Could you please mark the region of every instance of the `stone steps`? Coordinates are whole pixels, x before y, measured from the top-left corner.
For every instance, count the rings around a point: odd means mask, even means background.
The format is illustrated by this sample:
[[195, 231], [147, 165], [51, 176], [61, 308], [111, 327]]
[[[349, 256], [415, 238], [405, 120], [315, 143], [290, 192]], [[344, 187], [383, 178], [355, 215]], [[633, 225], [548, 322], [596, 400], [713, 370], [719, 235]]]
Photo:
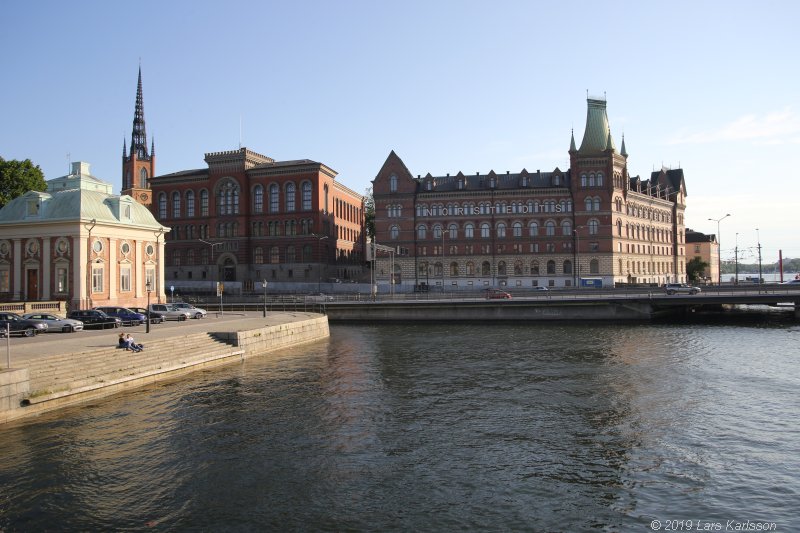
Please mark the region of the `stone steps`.
[[32, 361], [29, 367], [31, 404], [38, 398], [46, 399], [55, 394], [64, 394], [88, 388], [105, 386], [109, 383], [135, 379], [149, 375], [243, 353], [241, 349], [216, 339], [205, 333], [175, 338], [148, 342], [142, 352], [128, 351], [111, 346], [74, 354], [57, 355]]

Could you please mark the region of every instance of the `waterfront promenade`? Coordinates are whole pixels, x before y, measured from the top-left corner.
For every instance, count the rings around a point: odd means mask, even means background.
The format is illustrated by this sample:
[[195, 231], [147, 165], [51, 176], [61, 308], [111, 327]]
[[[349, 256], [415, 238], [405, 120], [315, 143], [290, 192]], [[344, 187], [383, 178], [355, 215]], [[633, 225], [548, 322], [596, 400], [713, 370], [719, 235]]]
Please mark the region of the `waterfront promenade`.
[[[33, 338], [16, 337], [0, 342], [0, 389], [0, 423], [40, 413], [201, 369], [242, 360], [283, 348], [327, 338], [329, 334], [327, 317], [316, 313], [286, 311], [269, 313], [266, 317], [254, 312], [211, 313], [206, 319], [152, 324], [148, 334], [145, 325], [102, 330], [89, 330], [72, 333], [46, 333]], [[138, 353], [117, 348], [118, 333], [130, 333], [137, 342], [145, 345], [145, 351]]]

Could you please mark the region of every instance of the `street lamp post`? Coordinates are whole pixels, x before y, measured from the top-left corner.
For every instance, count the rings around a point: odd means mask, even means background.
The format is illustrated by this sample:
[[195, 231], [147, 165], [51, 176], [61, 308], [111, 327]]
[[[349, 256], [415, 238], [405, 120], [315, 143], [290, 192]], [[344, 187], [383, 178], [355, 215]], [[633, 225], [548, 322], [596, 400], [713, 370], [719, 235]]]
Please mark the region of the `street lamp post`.
[[735, 270], [734, 285], [738, 286], [738, 232], [736, 232], [735, 249]]
[[[214, 247], [223, 244], [223, 242], [218, 242], [214, 243], [201, 239], [197, 239], [201, 242], [210, 246], [210, 252], [209, 265], [214, 263], [213, 257]], [[212, 293], [216, 289], [213, 282], [214, 280], [212, 274]]]
[[151, 287], [151, 283], [149, 280], [146, 282], [147, 300], [147, 305], [146, 328], [146, 333], [150, 332], [151, 317], [150, 312], [150, 301]]
[[573, 232], [575, 239], [575, 251], [574, 256], [575, 264], [573, 268], [573, 282], [576, 288], [580, 288], [579, 281], [580, 283], [580, 278], [579, 245], [580, 241], [578, 231], [584, 226], [576, 226]]
[[321, 244], [322, 240], [328, 239], [328, 235], [312, 234], [310, 235], [318, 239], [318, 251], [320, 264], [318, 270], [318, 292], [321, 292], [321, 276], [323, 265], [323, 261]]
[[758, 253], [759, 275], [758, 283], [759, 285], [759, 294], [761, 293], [762, 275], [762, 257], [761, 252], [760, 235], [759, 228], [756, 228], [757, 234], [757, 247]]
[[721, 243], [720, 226], [720, 222], [726, 218], [731, 216], [731, 214], [727, 214], [722, 217], [718, 219], [709, 218], [708, 221], [716, 221], [718, 229], [717, 233], [718, 249], [718, 286], [722, 285], [721, 284]]
[[266, 317], [267, 305], [267, 285], [268, 283], [266, 279], [263, 280], [264, 296], [264, 300], [263, 317]]

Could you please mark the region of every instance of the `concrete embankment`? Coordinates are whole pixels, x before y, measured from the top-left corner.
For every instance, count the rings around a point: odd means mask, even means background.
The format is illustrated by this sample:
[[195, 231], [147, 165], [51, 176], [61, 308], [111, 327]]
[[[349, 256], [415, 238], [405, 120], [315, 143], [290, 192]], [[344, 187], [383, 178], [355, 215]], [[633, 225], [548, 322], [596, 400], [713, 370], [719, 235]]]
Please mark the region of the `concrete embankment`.
[[174, 378], [182, 374], [209, 367], [237, 362], [247, 358], [266, 354], [277, 350], [323, 339], [330, 335], [327, 316], [311, 313], [272, 313], [266, 318], [256, 314], [215, 316], [199, 321], [153, 325], [147, 334], [143, 325], [124, 330], [134, 334], [136, 341], [145, 343], [145, 350], [137, 353], [116, 348], [116, 338], [120, 330], [89, 331], [66, 334], [52, 333], [33, 339], [13, 339], [12, 367], [0, 369], [0, 423], [27, 417], [158, 381]]

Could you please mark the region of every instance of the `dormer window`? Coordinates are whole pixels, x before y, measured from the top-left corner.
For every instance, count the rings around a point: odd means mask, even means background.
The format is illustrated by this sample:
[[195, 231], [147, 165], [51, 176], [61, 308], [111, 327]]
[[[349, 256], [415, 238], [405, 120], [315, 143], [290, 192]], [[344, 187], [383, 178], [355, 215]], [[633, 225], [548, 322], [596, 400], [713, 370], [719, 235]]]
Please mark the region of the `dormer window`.
[[31, 198], [33, 199], [28, 199], [26, 204], [27, 208], [26, 212], [27, 216], [39, 216], [40, 198]]

